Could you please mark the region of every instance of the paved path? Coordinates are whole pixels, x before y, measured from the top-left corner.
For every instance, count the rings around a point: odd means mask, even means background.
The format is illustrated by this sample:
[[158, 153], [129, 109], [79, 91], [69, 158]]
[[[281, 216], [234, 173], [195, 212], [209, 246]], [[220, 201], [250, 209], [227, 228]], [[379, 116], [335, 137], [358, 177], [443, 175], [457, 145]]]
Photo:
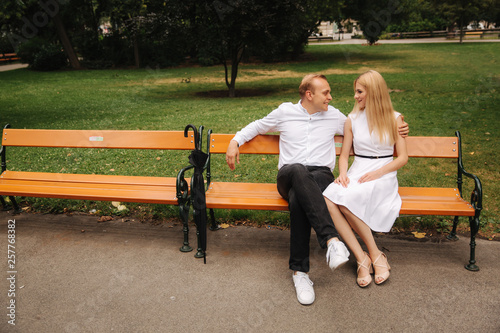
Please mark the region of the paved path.
[[15, 64], [11, 64], [1, 65], [0, 68], [0, 72], [3, 71], [8, 71], [16, 69], [24, 68], [28, 67], [28, 64], [14, 63]]
[[[447, 39], [444, 37], [435, 37], [433, 38], [419, 38], [403, 39], [381, 40], [377, 41], [378, 44], [404, 44], [427, 43], [454, 43], [459, 44], [459, 39]], [[328, 42], [324, 41], [319, 42], [315, 41], [309, 42], [308, 46], [309, 45], [333, 45], [338, 44], [342, 45], [349, 44], [367, 44], [366, 39], [355, 39], [347, 38], [339, 41], [337, 40]], [[500, 38], [496, 39], [463, 39], [463, 43], [486, 42], [500, 42]]]
[[[385, 236], [378, 238], [378, 243], [386, 249], [392, 268], [392, 275], [385, 285], [360, 289], [355, 282], [355, 263], [353, 259], [345, 266], [332, 273], [325, 264], [325, 251], [319, 248], [313, 236], [310, 275], [315, 284], [317, 298], [313, 305], [306, 307], [297, 302], [290, 272], [287, 267], [289, 239], [289, 231], [261, 229], [238, 226], [209, 233], [209, 251], [206, 265], [189, 253], [178, 252], [182, 239], [181, 225], [169, 224], [156, 225], [120, 220], [98, 223], [95, 216], [25, 214], [13, 216], [6, 212], [0, 212], [0, 259], [4, 278], [0, 280], [0, 332], [303, 332], [500, 332], [500, 282], [500, 242], [479, 240], [477, 250], [480, 272], [469, 272], [463, 268], [469, 253], [469, 241], [465, 236], [456, 242], [417, 242]], [[15, 273], [9, 273], [7, 224], [15, 219]], [[8, 324], [8, 301], [15, 299], [16, 327]], [[15, 297], [8, 296], [9, 289], [15, 289]], [[13, 274], [16, 280], [6, 280]]]

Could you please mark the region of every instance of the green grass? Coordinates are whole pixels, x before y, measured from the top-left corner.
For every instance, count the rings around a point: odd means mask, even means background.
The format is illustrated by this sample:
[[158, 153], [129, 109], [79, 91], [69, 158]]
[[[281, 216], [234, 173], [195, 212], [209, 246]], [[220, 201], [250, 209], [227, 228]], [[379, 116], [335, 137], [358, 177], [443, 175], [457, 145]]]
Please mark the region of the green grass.
[[[251, 121], [262, 117], [285, 101], [298, 102], [297, 87], [303, 75], [310, 72], [326, 73], [333, 91], [333, 105], [346, 114], [353, 108], [353, 80], [366, 69], [374, 69], [382, 73], [390, 87], [393, 104], [411, 126], [411, 135], [453, 136], [456, 129], [462, 132], [465, 169], [481, 177], [484, 191], [483, 228], [498, 228], [500, 217], [498, 208], [500, 188], [499, 181], [499, 113], [498, 92], [500, 84], [499, 43], [445, 43], [440, 44], [388, 44], [369, 47], [361, 45], [311, 45], [301, 61], [275, 64], [242, 64], [237, 81], [237, 90], [261, 92], [255, 97], [213, 98], [206, 92], [225, 89], [222, 67], [185, 67], [166, 69], [86, 71], [65, 71], [52, 73], [34, 72], [25, 69], [0, 73], [0, 123], [9, 123], [15, 128], [164, 130], [183, 130], [186, 124], [202, 125], [216, 132], [233, 133]], [[9, 169], [38, 171], [172, 176], [188, 161], [184, 153], [59, 149], [53, 150], [15, 148], [8, 151]], [[399, 172], [400, 186], [455, 186], [456, 165], [451, 161], [412, 160]], [[235, 172], [230, 172], [220, 155], [214, 159], [213, 178], [223, 180], [275, 182], [277, 161], [275, 157], [244, 157]], [[47, 199], [26, 199], [38, 209], [60, 212], [65, 209], [85, 211], [95, 207], [105, 213], [111, 204]], [[217, 212], [225, 220], [246, 219], [269, 223], [286, 224], [287, 213]], [[154, 216], [174, 216], [177, 211], [156, 206], [128, 205], [133, 209], [149, 211]], [[466, 183], [465, 193], [470, 193], [471, 187]]]

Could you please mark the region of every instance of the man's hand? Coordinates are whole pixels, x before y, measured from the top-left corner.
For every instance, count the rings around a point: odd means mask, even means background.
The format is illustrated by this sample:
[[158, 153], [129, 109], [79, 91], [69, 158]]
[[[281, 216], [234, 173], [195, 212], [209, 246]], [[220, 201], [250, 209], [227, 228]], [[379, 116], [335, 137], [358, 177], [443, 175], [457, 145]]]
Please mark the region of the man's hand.
[[400, 135], [404, 138], [408, 136], [409, 132], [409, 128], [408, 124], [404, 121], [404, 117], [405, 116], [401, 115], [401, 119], [403, 123], [402, 125], [398, 127], [398, 131]]
[[235, 163], [239, 163], [239, 149], [238, 142], [234, 140], [231, 140], [228, 146], [226, 153], [226, 161], [230, 169], [233, 170], [235, 169]]

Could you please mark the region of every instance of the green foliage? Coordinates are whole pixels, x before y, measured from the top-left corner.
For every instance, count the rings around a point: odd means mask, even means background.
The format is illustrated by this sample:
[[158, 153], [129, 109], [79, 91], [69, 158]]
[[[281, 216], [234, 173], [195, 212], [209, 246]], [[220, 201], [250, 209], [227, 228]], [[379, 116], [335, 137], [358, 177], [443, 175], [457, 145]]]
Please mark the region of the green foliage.
[[0, 32], [0, 54], [7, 53], [11, 53], [15, 52], [15, 50], [9, 40], [6, 35], [2, 35]]
[[67, 56], [61, 48], [56, 45], [52, 45], [48, 44], [42, 46], [39, 52], [34, 55], [33, 63], [30, 64], [30, 68], [41, 71], [48, 71], [59, 70], [67, 65]]
[[41, 71], [48, 71], [59, 70], [67, 65], [67, 58], [65, 53], [59, 46], [51, 44], [46, 41], [39, 38], [33, 38], [22, 44], [18, 50], [18, 54], [23, 62], [28, 63], [31, 69]]
[[35, 55], [42, 49], [43, 45], [45, 45], [49, 43], [47, 41], [40, 38], [32, 38], [26, 42], [20, 45], [20, 46], [17, 52], [18, 55], [24, 63], [32, 64], [34, 61]]
[[399, 1], [389, 0], [355, 0], [347, 2], [346, 1], [345, 16], [358, 21], [364, 36], [370, 45], [374, 44], [380, 37], [390, 24], [394, 24], [401, 21], [404, 16], [403, 6]]
[[416, 32], [425, 31], [444, 30], [447, 28], [448, 24], [441, 12], [437, 11], [431, 0], [408, 0], [401, 3], [401, 13], [400, 20], [390, 23], [386, 30], [389, 32]]
[[435, 7], [441, 12], [443, 17], [447, 20], [449, 26], [453, 26], [454, 24], [460, 29], [462, 29], [469, 24], [469, 22], [479, 19], [482, 5], [484, 4], [484, 0], [432, 0]]

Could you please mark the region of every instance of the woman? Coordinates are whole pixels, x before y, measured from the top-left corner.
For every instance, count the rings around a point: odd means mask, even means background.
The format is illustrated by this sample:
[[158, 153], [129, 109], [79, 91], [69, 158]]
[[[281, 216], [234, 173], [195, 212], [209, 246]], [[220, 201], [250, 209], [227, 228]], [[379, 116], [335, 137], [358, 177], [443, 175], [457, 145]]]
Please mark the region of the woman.
[[[355, 256], [358, 264], [357, 275], [357, 282], [360, 287], [367, 287], [372, 281], [371, 273], [374, 269], [376, 285], [386, 281], [390, 274], [390, 267], [385, 254], [379, 250], [375, 242], [372, 232], [389, 232], [399, 214], [402, 202], [398, 192], [397, 170], [408, 162], [405, 139], [398, 134], [397, 127], [403, 123], [402, 116], [393, 109], [386, 83], [377, 71], [368, 71], [357, 78], [354, 82], [356, 104], [345, 123], [343, 144], [339, 160], [339, 177], [323, 192], [331, 215], [338, 232]], [[353, 163], [348, 171], [348, 159], [352, 146], [355, 154]], [[353, 231], [359, 235], [368, 249], [368, 253], [364, 252]], [[397, 151], [397, 158], [393, 159], [394, 147]]]

